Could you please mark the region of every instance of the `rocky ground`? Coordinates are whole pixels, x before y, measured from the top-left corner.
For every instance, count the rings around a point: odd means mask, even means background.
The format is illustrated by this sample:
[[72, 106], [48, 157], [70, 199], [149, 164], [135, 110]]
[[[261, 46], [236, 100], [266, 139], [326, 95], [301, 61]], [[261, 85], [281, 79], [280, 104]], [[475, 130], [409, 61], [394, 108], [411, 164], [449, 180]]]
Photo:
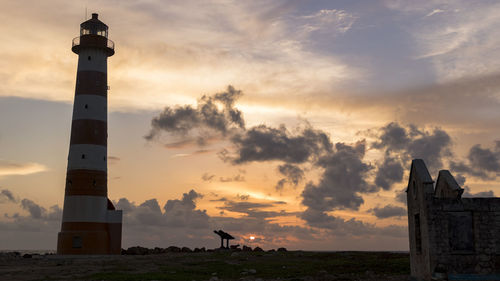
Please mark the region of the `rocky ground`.
[[50, 255], [21, 255], [17, 253], [0, 253], [0, 280], [187, 280], [208, 280], [212, 281], [221, 280], [287, 280], [294, 281], [305, 280], [309, 281], [324, 280], [408, 280], [409, 270], [409, 255], [404, 253], [372, 252], [327, 252], [277, 251], [205, 251], [201, 248], [198, 252], [160, 249], [154, 250], [137, 247], [138, 251], [129, 248], [119, 256], [97, 256], [73, 257]]

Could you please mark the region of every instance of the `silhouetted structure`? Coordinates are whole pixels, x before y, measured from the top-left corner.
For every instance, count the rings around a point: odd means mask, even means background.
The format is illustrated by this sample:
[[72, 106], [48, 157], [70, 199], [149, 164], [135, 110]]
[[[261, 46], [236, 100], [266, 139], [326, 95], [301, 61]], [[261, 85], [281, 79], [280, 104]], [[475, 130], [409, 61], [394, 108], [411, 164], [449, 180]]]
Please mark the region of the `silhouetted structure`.
[[448, 278], [452, 280], [500, 280], [500, 198], [462, 198], [463, 190], [457, 183], [449, 171], [445, 170], [440, 170], [435, 187], [423, 160], [415, 158], [412, 162], [407, 191], [408, 217], [410, 248], [411, 274], [413, 280], [434, 280], [438, 278]]
[[[214, 232], [215, 233], [220, 236], [221, 240], [221, 247], [219, 248], [225, 248], [229, 249], [229, 240], [234, 239], [234, 237], [227, 233], [221, 230], [216, 231], [215, 229]], [[224, 247], [224, 239], [226, 239], [226, 247]]]
[[98, 14], [92, 14], [92, 18], [80, 24], [80, 36], [73, 39], [72, 46], [72, 51], [78, 55], [78, 63], [70, 142], [66, 180], [64, 204], [61, 230], [58, 235], [57, 254], [121, 254], [122, 211], [116, 210], [112, 203], [107, 197], [107, 58], [114, 54], [114, 43], [108, 39], [108, 26], [98, 19]]

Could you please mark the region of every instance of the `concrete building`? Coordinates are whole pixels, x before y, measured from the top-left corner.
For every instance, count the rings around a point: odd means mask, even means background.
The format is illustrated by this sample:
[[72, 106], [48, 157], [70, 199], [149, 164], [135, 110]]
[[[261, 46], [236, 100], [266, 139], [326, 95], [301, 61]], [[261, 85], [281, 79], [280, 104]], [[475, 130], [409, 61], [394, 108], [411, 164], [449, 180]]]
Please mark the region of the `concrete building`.
[[457, 183], [449, 171], [445, 170], [440, 171], [435, 185], [422, 159], [412, 160], [411, 170], [407, 190], [408, 218], [410, 250], [411, 272], [412, 280], [433, 280], [441, 278], [452, 280], [500, 280], [500, 198], [462, 198], [463, 190]]
[[78, 64], [69, 151], [61, 232], [58, 235], [57, 254], [120, 254], [121, 246], [122, 211], [116, 210], [111, 202], [107, 197], [107, 93], [108, 89], [107, 78], [107, 57], [114, 55], [114, 43], [108, 39], [108, 26], [98, 19], [98, 14], [92, 14], [92, 18], [82, 23], [80, 30], [80, 36], [73, 39], [72, 46], [72, 51], [78, 55]]

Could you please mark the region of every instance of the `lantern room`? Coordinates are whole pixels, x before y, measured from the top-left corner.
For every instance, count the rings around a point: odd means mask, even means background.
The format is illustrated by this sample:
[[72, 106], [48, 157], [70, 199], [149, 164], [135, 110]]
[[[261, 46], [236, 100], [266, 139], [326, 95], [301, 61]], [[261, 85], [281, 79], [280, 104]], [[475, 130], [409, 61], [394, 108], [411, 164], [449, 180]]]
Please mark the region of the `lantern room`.
[[99, 20], [97, 13], [93, 13], [92, 18], [80, 24], [80, 36], [73, 39], [72, 44], [72, 51], [78, 55], [84, 49], [99, 49], [104, 51], [108, 56], [112, 56], [114, 53], [114, 42], [108, 39], [108, 26]]
[[93, 35], [97, 35], [102, 36], [107, 38], [108, 36], [108, 26], [102, 22], [98, 19], [98, 14], [96, 13], [92, 13], [92, 18], [84, 22], [80, 25], [80, 36], [92, 34]]

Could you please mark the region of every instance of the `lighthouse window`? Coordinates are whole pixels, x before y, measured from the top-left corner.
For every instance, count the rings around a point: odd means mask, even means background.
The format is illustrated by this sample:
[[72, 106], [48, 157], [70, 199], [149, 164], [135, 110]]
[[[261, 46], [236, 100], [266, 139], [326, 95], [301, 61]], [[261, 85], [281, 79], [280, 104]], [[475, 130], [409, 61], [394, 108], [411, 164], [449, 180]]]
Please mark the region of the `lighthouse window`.
[[88, 104], [85, 104], [84, 108], [87, 109], [88, 109]]
[[72, 243], [72, 247], [75, 248], [82, 248], [82, 237], [78, 236], [73, 236]]
[[91, 56], [88, 56], [88, 60], [91, 61]]
[[81, 159], [85, 159], [85, 154], [82, 154], [81, 157]]

